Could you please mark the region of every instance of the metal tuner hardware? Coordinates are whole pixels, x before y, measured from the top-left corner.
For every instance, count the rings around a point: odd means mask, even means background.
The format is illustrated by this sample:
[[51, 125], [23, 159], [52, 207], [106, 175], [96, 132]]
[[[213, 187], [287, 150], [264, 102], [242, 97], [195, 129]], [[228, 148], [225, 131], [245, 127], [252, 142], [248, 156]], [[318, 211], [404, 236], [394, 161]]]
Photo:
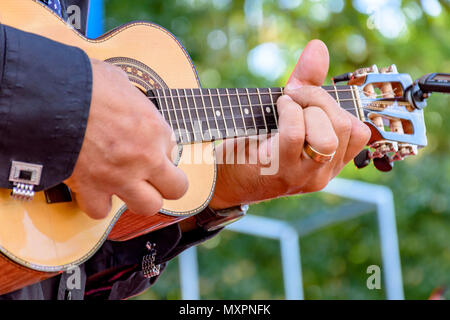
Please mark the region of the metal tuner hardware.
[[[423, 110], [426, 106], [426, 100], [433, 92], [450, 93], [450, 73], [431, 73], [424, 76], [415, 81], [407, 74], [399, 73], [395, 65], [380, 68], [374, 65], [366, 68], [361, 68], [356, 71], [342, 74], [333, 78], [333, 85], [340, 82], [347, 82], [356, 101], [354, 105], [355, 113], [371, 130], [371, 137], [366, 148], [353, 161], [358, 168], [364, 168], [372, 162], [377, 169], [384, 172], [390, 171], [396, 162], [417, 154], [419, 150], [427, 145], [426, 129]], [[335, 89], [337, 98], [340, 98], [337, 89]], [[339, 103], [343, 99], [338, 99]]]
[[43, 166], [41, 165], [22, 162], [16, 161], [12, 161], [11, 169], [10, 172], [9, 181], [13, 183], [13, 187], [11, 195], [14, 199], [21, 200], [32, 200], [35, 194], [34, 190], [34, 186], [39, 185], [41, 178]]

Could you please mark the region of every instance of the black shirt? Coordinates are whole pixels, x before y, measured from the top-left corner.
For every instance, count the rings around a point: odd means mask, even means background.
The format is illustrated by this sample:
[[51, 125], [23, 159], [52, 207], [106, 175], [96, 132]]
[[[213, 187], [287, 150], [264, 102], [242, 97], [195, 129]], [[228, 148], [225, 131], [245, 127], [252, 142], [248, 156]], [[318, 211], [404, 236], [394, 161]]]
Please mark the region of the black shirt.
[[[47, 189], [60, 183], [71, 175], [79, 153], [84, 136], [90, 107], [92, 88], [92, 73], [90, 61], [86, 54], [80, 49], [68, 46], [34, 34], [25, 32], [0, 24], [0, 188], [11, 188], [11, 184], [8, 180], [12, 160], [42, 164], [43, 168], [41, 183], [35, 190]], [[209, 232], [198, 229], [183, 234], [176, 224], [125, 242], [115, 242], [107, 241], [93, 257], [74, 271], [79, 272], [79, 285], [71, 286], [71, 271], [0, 297], [0, 299], [124, 299], [140, 293], [156, 281], [157, 276], [149, 279], [144, 277], [141, 268], [142, 257], [148, 253], [146, 246], [148, 241], [156, 246], [156, 263], [161, 265], [161, 271], [167, 262], [184, 250], [215, 235], [219, 231]], [[82, 15], [81, 33], [85, 33], [89, 0], [64, 0], [59, 2], [62, 16], [67, 18], [66, 9], [71, 5], [79, 5]], [[48, 5], [56, 0], [41, 0]]]

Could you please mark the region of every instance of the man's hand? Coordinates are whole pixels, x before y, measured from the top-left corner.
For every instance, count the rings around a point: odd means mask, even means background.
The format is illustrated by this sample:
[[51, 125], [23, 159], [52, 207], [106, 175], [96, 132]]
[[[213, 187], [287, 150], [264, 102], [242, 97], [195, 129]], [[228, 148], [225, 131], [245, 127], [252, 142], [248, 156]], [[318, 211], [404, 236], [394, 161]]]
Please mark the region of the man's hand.
[[[321, 41], [313, 40], [305, 48], [285, 88], [285, 95], [278, 99], [277, 104], [279, 118], [278, 123], [279, 133], [260, 144], [257, 150], [238, 150], [237, 140], [229, 140], [218, 147], [217, 154], [227, 159], [227, 151], [234, 150], [235, 154], [244, 152], [247, 159], [269, 152], [279, 161], [279, 169], [274, 175], [261, 175], [262, 164], [221, 164], [218, 168], [218, 178], [214, 196], [210, 204], [212, 208], [218, 209], [293, 194], [319, 191], [325, 187], [342, 169], [349, 162], [360, 152], [370, 138], [370, 129], [349, 113], [341, 108], [328, 93], [319, 87], [323, 82], [328, 71], [329, 57], [327, 48]], [[326, 154], [335, 153], [333, 160], [327, 163], [320, 163], [313, 160], [302, 151], [306, 142], [319, 152]], [[279, 139], [279, 150], [272, 149], [271, 139]]]
[[129, 82], [127, 75], [118, 68], [103, 62], [92, 59], [93, 85], [91, 108], [84, 140], [73, 174], [65, 183], [71, 188], [81, 209], [91, 217], [98, 219], [106, 217], [111, 208], [111, 196], [116, 195], [123, 200], [131, 211], [140, 214], [156, 214], [162, 206], [162, 199], [178, 199], [187, 191], [188, 183], [185, 174], [173, 164], [171, 158], [172, 152], [176, 145], [171, 129], [155, 107], [140, 91]]

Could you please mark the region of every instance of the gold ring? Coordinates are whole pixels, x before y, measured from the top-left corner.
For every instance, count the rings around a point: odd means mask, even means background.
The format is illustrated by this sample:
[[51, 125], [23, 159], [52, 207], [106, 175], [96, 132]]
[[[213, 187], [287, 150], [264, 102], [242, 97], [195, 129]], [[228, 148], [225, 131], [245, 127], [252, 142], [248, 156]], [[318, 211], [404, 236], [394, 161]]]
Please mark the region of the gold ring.
[[319, 152], [312, 147], [307, 143], [305, 143], [304, 150], [307, 155], [313, 160], [319, 163], [325, 163], [330, 162], [333, 158], [335, 154], [335, 152], [334, 152], [331, 154], [326, 154]]

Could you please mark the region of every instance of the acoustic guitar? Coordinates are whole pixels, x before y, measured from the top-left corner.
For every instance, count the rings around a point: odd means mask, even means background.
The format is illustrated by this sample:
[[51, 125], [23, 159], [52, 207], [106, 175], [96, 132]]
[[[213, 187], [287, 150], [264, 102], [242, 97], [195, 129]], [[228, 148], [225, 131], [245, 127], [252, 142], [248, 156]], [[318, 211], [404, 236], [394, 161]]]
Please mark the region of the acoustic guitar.
[[[152, 216], [142, 216], [129, 211], [121, 200], [114, 196], [112, 210], [104, 220], [93, 220], [83, 213], [69, 194], [58, 197], [64, 190], [48, 190], [36, 193], [32, 201], [19, 201], [11, 197], [11, 190], [0, 189], [0, 295], [55, 275], [82, 263], [92, 256], [105, 240], [123, 241], [172, 224], [198, 213], [207, 206], [213, 194], [216, 176], [216, 165], [213, 140], [255, 135], [260, 130], [270, 131], [277, 128], [276, 100], [283, 92], [283, 88], [245, 88], [209, 89], [201, 88], [195, 68], [187, 52], [172, 34], [160, 26], [146, 22], [132, 22], [111, 31], [95, 40], [85, 38], [37, 0], [1, 0], [0, 5], [0, 19], [3, 24], [43, 36], [62, 43], [83, 49], [90, 57], [100, 59], [122, 68], [129, 76], [129, 80], [150, 98], [174, 130], [181, 132], [178, 138], [180, 149], [179, 167], [186, 173], [189, 181], [189, 190], [180, 200], [165, 200], [161, 212]], [[379, 69], [374, 66], [358, 70], [352, 74], [347, 85], [323, 87], [343, 108], [363, 121], [371, 128], [372, 134], [363, 163], [372, 157], [381, 169], [395, 161], [417, 153], [417, 149], [427, 145], [423, 111], [416, 108], [404, 98], [405, 90], [413, 83], [409, 75], [397, 73], [395, 66]], [[200, 160], [194, 157], [199, 154], [203, 155]]]

